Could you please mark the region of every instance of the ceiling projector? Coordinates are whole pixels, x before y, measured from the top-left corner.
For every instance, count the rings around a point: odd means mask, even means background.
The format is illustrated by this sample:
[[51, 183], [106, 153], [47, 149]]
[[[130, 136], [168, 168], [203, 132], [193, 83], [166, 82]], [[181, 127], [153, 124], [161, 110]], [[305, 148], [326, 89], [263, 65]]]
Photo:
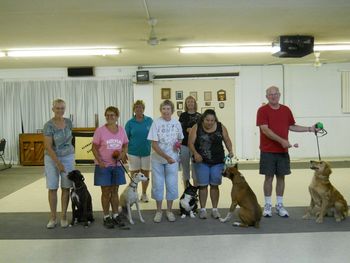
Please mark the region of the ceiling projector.
[[[312, 36], [300, 35], [284, 35], [279, 37], [279, 41], [278, 42], [280, 47], [280, 51], [276, 53], [273, 54], [273, 56], [284, 58], [298, 58], [303, 57], [311, 53], [313, 53], [314, 43], [314, 37]], [[272, 44], [275, 45], [277, 44]]]

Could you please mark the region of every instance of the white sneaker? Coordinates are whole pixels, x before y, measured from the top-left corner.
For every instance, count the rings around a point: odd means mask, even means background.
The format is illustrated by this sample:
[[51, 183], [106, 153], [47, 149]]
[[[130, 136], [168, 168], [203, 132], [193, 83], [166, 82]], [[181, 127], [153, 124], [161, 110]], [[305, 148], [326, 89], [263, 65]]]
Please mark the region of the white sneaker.
[[169, 222], [173, 222], [177, 220], [176, 219], [174, 213], [172, 212], [167, 211], [166, 214], [167, 218]]
[[207, 211], [204, 209], [200, 209], [199, 216], [200, 219], [207, 219]]
[[148, 198], [147, 194], [142, 194], [140, 200], [141, 202], [145, 202], [145, 203], [149, 202], [149, 198]]
[[61, 219], [60, 224], [62, 228], [67, 228], [69, 225], [68, 220], [64, 219]]
[[48, 222], [46, 227], [49, 229], [51, 229], [55, 228], [57, 224], [57, 220], [54, 220], [50, 219], [49, 222]]
[[279, 216], [284, 217], [289, 217], [289, 213], [288, 212], [284, 207], [282, 203], [278, 203], [280, 204], [276, 204], [275, 208], [276, 210], [276, 212]]
[[221, 216], [218, 210], [216, 208], [215, 210], [213, 209], [211, 214], [214, 219], [217, 219], [221, 217]]
[[155, 223], [160, 223], [162, 219], [162, 212], [159, 212], [157, 211], [153, 220]]
[[264, 217], [272, 217], [272, 205], [268, 203], [266, 203], [264, 207], [263, 214]]

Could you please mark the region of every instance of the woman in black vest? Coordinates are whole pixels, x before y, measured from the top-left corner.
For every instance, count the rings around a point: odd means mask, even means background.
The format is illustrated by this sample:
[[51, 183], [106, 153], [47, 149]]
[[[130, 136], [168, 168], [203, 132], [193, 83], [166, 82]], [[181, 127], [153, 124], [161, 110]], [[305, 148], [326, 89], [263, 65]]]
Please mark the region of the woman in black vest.
[[224, 142], [226, 147], [229, 152], [229, 156], [233, 158], [232, 145], [226, 128], [222, 123], [218, 121], [216, 114], [214, 110], [209, 109], [204, 112], [199, 121], [199, 123], [193, 126], [190, 132], [188, 144], [193, 156], [196, 166], [197, 181], [199, 188], [199, 196], [201, 208], [198, 216], [202, 219], [207, 219], [206, 205], [208, 190], [208, 185], [210, 185], [210, 196], [212, 204], [212, 217], [216, 219], [220, 217], [220, 214], [217, 208], [219, 197], [219, 185], [221, 185], [222, 177], [222, 172], [224, 165], [225, 152], [222, 141]]

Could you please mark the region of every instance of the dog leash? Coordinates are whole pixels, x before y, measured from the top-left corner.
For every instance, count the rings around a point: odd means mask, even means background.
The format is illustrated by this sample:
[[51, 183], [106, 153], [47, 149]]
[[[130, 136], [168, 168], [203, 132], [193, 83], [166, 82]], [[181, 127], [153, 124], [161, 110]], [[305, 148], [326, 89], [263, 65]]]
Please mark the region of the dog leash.
[[119, 160], [119, 162], [121, 165], [123, 169], [128, 176], [132, 182], [136, 184], [136, 183], [130, 175], [126, 168], [125, 167], [122, 161], [123, 160]]
[[315, 129], [315, 137], [316, 137], [318, 153], [319, 161], [321, 161], [320, 150], [319, 146], [319, 142], [318, 138], [327, 135], [328, 132], [323, 128], [323, 124], [319, 122], [315, 124], [315, 128], [319, 129], [321, 130], [317, 131]]

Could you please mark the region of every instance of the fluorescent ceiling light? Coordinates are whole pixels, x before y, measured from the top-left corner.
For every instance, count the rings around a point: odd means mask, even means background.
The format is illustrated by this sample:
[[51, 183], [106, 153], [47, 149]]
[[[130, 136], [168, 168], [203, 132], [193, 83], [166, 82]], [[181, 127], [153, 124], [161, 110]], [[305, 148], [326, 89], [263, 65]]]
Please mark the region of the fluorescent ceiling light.
[[120, 50], [116, 48], [84, 48], [80, 49], [76, 48], [77, 49], [71, 48], [63, 48], [59, 49], [37, 49], [15, 50], [8, 50], [7, 52], [7, 56], [10, 57], [39, 57], [62, 56], [94, 56], [99, 55], [103, 56], [108, 55], [116, 55], [120, 53]]
[[270, 45], [236, 45], [234, 46], [208, 46], [194, 47], [196, 46], [180, 47], [180, 50], [179, 48], [180, 53], [271, 53], [272, 51], [272, 46]]
[[[244, 45], [240, 45], [224, 46], [188, 46], [179, 48], [180, 53], [213, 53], [217, 54], [224, 53], [276, 53], [280, 51], [280, 47], [279, 44], [268, 45], [264, 44], [258, 45], [254, 45], [248, 44]], [[350, 44], [344, 43], [346, 44], [314, 44], [314, 51], [343, 51], [350, 50]]]
[[0, 52], [0, 57], [5, 57], [6, 54], [4, 52]]
[[350, 44], [317, 44], [319, 45], [314, 45], [314, 51], [343, 51], [350, 50]]

